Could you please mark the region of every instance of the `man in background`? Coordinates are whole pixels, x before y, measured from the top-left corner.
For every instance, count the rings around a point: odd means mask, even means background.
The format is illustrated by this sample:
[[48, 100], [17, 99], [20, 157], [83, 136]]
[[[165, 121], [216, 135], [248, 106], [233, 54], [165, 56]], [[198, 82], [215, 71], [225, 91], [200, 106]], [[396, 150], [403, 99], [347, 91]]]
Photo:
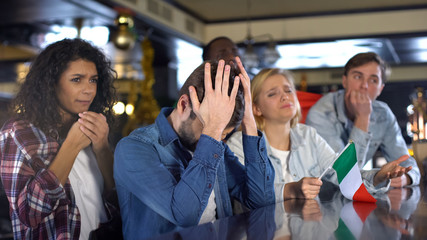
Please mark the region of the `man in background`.
[[213, 60], [218, 61], [221, 59], [225, 60], [225, 61], [228, 65], [230, 62], [234, 62], [236, 56], [239, 56], [239, 51], [237, 45], [229, 38], [224, 36], [220, 36], [213, 39], [203, 48], [203, 52], [202, 55], [203, 61], [209, 60]]

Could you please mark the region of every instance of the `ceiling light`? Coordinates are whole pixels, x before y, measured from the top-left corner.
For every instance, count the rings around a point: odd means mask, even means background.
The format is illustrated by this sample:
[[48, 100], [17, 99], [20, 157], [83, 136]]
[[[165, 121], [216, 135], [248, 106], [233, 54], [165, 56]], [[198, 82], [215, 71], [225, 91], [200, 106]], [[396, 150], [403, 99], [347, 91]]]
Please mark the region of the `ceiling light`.
[[272, 65], [277, 62], [277, 60], [281, 57], [276, 47], [276, 43], [272, 41], [270, 41], [270, 42], [265, 50], [263, 54], [263, 58], [264, 62], [268, 65]]
[[120, 115], [124, 113], [125, 111], [125, 106], [123, 102], [119, 102], [115, 103], [113, 107], [113, 111], [116, 115]]
[[252, 43], [248, 43], [244, 53], [242, 57], [244, 63], [246, 68], [250, 69], [253, 68], [258, 67], [259, 63], [259, 59], [257, 54], [256, 54], [253, 46]]
[[[269, 67], [275, 64], [277, 60], [281, 57], [276, 47], [276, 43], [274, 42], [271, 34], [264, 34], [252, 37], [251, 33], [251, 29], [250, 6], [250, 0], [247, 0], [247, 9], [248, 13], [247, 26], [247, 38], [243, 41], [247, 44], [242, 57], [243, 62], [248, 69], [262, 67]], [[268, 39], [268, 45], [262, 53], [262, 57], [259, 57], [256, 52], [254, 46], [255, 40], [260, 41], [264, 37], [264, 41]]]
[[[248, 33], [248, 37], [243, 41], [246, 42], [246, 47], [242, 56], [242, 59], [245, 65], [248, 69], [252, 68], [265, 67], [270, 67], [276, 63], [281, 57], [276, 44], [273, 40], [272, 36], [269, 34], [265, 34], [253, 37], [252, 38]], [[261, 40], [263, 39], [269, 40], [268, 41], [267, 45], [264, 49], [260, 54], [262, 56], [258, 56], [257, 52], [254, 46], [255, 40]]]
[[116, 18], [115, 22], [118, 28], [118, 30], [112, 34], [111, 39], [114, 44], [118, 49], [125, 50], [132, 49], [134, 46], [136, 38], [134, 33], [133, 33], [131, 29], [132, 29], [134, 24], [133, 20], [131, 16], [127, 14], [121, 14]]
[[134, 111], [134, 107], [135, 108], [133, 104], [127, 104], [125, 107], [125, 111], [127, 115], [132, 115]]

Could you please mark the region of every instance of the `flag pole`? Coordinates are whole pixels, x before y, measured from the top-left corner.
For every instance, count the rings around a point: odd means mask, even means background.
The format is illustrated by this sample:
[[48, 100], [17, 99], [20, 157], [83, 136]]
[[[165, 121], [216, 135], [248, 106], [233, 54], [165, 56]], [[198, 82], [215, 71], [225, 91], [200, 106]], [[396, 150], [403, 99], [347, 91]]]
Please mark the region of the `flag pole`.
[[319, 177], [318, 179], [321, 180], [321, 179], [332, 167], [335, 162], [341, 155], [350, 145], [352, 142], [353, 144], [353, 140], [349, 140], [349, 141], [345, 147], [341, 150], [339, 154], [336, 154], [335, 158], [334, 159], [331, 163], [330, 165], [329, 163], [328, 169], [327, 167]]

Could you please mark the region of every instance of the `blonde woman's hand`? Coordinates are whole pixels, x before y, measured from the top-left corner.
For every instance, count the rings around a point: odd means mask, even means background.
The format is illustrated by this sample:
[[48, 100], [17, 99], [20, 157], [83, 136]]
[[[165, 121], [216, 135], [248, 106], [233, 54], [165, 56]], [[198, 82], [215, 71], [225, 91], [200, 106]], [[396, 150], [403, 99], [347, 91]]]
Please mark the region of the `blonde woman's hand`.
[[284, 199], [300, 198], [305, 199], [312, 199], [316, 197], [319, 193], [322, 185], [322, 181], [317, 178], [313, 177], [305, 177], [298, 181], [299, 182], [294, 182], [288, 183], [285, 185], [284, 194]]

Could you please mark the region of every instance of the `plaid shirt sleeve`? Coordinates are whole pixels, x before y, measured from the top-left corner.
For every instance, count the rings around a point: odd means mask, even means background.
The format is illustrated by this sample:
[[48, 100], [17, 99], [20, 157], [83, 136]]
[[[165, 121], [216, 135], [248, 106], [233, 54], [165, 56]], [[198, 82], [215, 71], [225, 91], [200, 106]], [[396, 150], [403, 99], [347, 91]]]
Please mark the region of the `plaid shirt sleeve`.
[[54, 159], [59, 148], [59, 144], [51, 138], [49, 138], [42, 132], [31, 124], [27, 124], [22, 121], [12, 121], [5, 124], [0, 135], [1, 178], [9, 201], [11, 218], [14, 231], [14, 239], [71, 239], [79, 237], [80, 222], [80, 218], [78, 210], [71, 192], [71, 188], [69, 182], [63, 187], [55, 175], [51, 171], [47, 169], [49, 165]]

